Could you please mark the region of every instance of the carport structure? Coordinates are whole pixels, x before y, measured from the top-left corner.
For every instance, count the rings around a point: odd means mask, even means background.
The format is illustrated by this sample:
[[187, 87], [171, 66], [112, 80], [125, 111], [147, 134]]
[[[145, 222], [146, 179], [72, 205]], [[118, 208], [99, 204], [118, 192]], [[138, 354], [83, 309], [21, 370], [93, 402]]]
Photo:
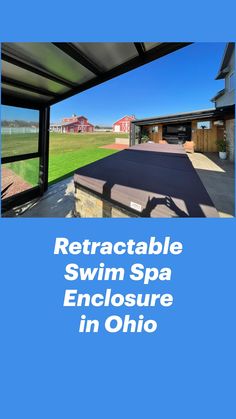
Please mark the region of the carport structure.
[[2, 208], [6, 210], [43, 194], [48, 188], [49, 133], [50, 113], [50, 106], [129, 71], [173, 52], [190, 44], [191, 43], [156, 43], [152, 42], [102, 43], [60, 43], [2, 43], [2, 104], [15, 107], [36, 110], [38, 114], [39, 134], [33, 150], [18, 150], [6, 155], [2, 154], [2, 167], [8, 163], [20, 162], [30, 159], [38, 159], [38, 184], [33, 187], [2, 200]]

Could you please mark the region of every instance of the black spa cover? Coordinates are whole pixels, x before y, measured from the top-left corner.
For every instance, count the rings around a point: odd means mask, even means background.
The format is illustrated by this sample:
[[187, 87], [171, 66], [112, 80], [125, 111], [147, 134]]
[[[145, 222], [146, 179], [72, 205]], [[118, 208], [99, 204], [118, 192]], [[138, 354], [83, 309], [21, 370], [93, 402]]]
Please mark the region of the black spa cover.
[[112, 201], [117, 204], [133, 210], [141, 216], [146, 217], [219, 217], [211, 199], [208, 194], [191, 162], [188, 157], [182, 145], [148, 144], [142, 144], [134, 146], [88, 165], [77, 170], [74, 175], [75, 187], [80, 186], [84, 187], [99, 195], [102, 198]]

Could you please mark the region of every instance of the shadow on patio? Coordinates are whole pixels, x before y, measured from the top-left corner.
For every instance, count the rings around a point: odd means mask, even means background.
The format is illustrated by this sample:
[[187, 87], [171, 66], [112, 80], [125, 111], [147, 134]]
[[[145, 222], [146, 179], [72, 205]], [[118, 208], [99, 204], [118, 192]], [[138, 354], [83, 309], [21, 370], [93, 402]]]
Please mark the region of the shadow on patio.
[[56, 218], [70, 218], [74, 216], [74, 208], [75, 204], [74, 197], [74, 188], [73, 177], [70, 177], [55, 184], [51, 185], [46, 193], [41, 198], [37, 198], [27, 203], [14, 208], [13, 209], [2, 214], [2, 217], [22, 217], [39, 218], [43, 217]]
[[212, 200], [221, 217], [235, 217], [234, 179], [235, 168], [234, 163], [227, 160], [221, 160], [216, 153], [208, 153], [204, 154], [200, 153], [189, 154], [190, 159]]
[[[190, 159], [212, 200], [221, 217], [230, 217], [234, 216], [234, 164], [227, 160], [221, 161], [215, 153], [207, 154], [195, 153], [188, 156]], [[74, 217], [75, 202], [74, 195], [74, 188], [73, 177], [71, 176], [55, 184], [51, 185], [43, 197], [36, 199], [5, 213], [4, 217], [13, 217], [17, 216], [24, 217], [50, 217], [69, 218]], [[155, 202], [150, 202], [151, 208]], [[142, 214], [145, 216], [149, 216], [149, 214]], [[182, 213], [181, 216], [187, 216]]]

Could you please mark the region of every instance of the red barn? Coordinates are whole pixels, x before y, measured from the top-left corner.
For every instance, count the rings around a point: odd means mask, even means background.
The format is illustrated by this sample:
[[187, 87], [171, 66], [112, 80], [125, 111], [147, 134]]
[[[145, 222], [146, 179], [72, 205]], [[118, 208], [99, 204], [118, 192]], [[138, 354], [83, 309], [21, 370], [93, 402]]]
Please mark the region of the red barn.
[[113, 124], [113, 132], [117, 132], [128, 133], [130, 132], [130, 122], [136, 119], [134, 115], [128, 116], [127, 115], [117, 121]]
[[78, 116], [74, 115], [71, 117], [67, 118], [63, 118], [62, 123], [62, 132], [69, 133], [89, 132], [93, 132], [94, 131], [94, 127], [90, 122], [89, 124], [88, 119], [83, 116]]

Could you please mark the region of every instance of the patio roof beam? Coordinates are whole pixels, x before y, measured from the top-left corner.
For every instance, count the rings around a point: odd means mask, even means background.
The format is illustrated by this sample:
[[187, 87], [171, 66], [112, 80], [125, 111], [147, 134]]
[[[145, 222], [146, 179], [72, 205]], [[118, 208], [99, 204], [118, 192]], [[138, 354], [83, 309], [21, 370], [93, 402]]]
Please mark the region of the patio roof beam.
[[179, 49], [187, 46], [193, 43], [191, 42], [187, 42], [185, 43], [182, 42], [178, 43], [164, 43], [155, 47], [150, 50], [145, 52], [144, 56], [138, 56], [118, 66], [111, 70], [107, 71], [96, 77], [76, 87], [72, 90], [67, 93], [60, 95], [59, 99], [50, 101], [49, 105], [52, 105], [56, 103], [60, 100], [66, 99], [74, 95], [82, 92], [88, 89], [98, 85], [113, 78], [135, 69], [156, 59], [166, 55]]
[[[45, 106], [46, 105], [39, 101], [33, 101], [29, 99], [20, 98], [18, 97], [12, 97], [12, 95], [9, 95], [9, 94], [2, 91], [1, 100], [1, 104], [3, 105], [19, 107], [31, 109], [39, 110], [45, 107]], [[2, 88], [3, 90], [3, 85]]]
[[135, 47], [137, 51], [140, 56], [144, 56], [143, 55], [145, 52], [145, 47], [143, 42], [134, 42]]
[[44, 89], [33, 86], [23, 82], [20, 82], [4, 76], [2, 76], [2, 84], [5, 84], [14, 87], [22, 89], [26, 91], [27, 91], [45, 96], [52, 97], [58, 97], [58, 94], [55, 93]]
[[71, 81], [66, 80], [63, 78], [49, 72], [45, 70], [41, 69], [34, 65], [28, 63], [21, 58], [11, 55], [13, 54], [6, 53], [2, 50], [2, 60], [19, 67], [50, 80], [57, 83], [65, 86], [71, 89], [73, 89], [76, 85], [76, 84], [69, 82]]
[[62, 51], [73, 59], [93, 73], [98, 76], [102, 74], [102, 70], [98, 68], [99, 67], [84, 55], [86, 54], [83, 53], [76, 47], [71, 43], [56, 42], [52, 44]]

